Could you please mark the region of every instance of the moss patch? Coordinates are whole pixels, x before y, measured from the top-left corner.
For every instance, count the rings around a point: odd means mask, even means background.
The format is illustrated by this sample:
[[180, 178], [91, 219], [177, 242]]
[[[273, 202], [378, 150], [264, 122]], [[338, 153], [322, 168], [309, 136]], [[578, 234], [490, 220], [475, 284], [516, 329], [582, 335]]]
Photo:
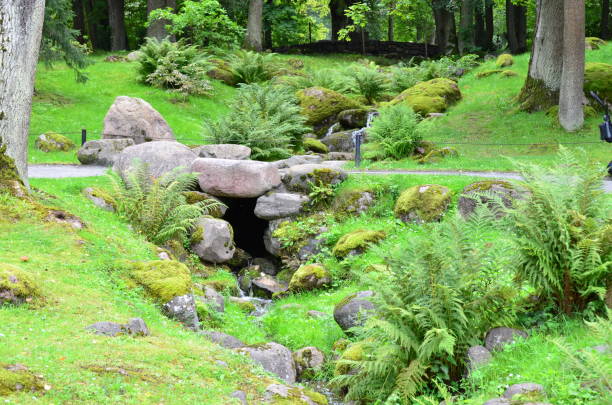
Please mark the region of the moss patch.
[[25, 302], [30, 302], [41, 297], [40, 289], [32, 276], [23, 270], [15, 266], [3, 263], [0, 263], [0, 306], [5, 303], [14, 304], [21, 304]]
[[511, 66], [514, 64], [514, 60], [511, 54], [500, 54], [496, 61], [496, 66], [499, 67], [506, 67]]
[[328, 153], [329, 151], [328, 147], [323, 143], [320, 141], [316, 139], [311, 138], [307, 138], [303, 141], [303, 145], [306, 150], [311, 151], [317, 153]]
[[135, 263], [131, 264], [129, 276], [157, 300], [163, 303], [169, 302], [175, 297], [187, 294], [191, 291], [192, 283], [190, 272], [188, 268], [180, 262], [168, 260], [162, 261], [152, 261]]
[[336, 362], [334, 374], [335, 376], [344, 375], [349, 373], [351, 369], [351, 364], [346, 363], [354, 361], [359, 361], [363, 359], [363, 350], [365, 343], [363, 342], [355, 342], [357, 343], [350, 344], [342, 354], [337, 362]]
[[606, 41], [600, 38], [596, 37], [586, 37], [585, 40], [585, 45], [587, 50], [596, 50], [600, 48], [601, 47], [606, 45]]
[[446, 211], [451, 199], [451, 193], [449, 189], [443, 186], [430, 184], [412, 187], [402, 192], [396, 203], [394, 211], [396, 216], [406, 222], [422, 223], [440, 220]]
[[437, 78], [425, 82], [419, 83], [403, 92], [390, 102], [393, 104], [403, 102], [410, 106], [414, 111], [424, 116], [430, 113], [442, 113], [451, 105], [459, 101], [463, 97], [456, 82], [450, 79], [442, 78]]
[[587, 63], [585, 66], [585, 76], [584, 89], [587, 94], [591, 91], [595, 91], [599, 96], [601, 98], [609, 103], [612, 103], [612, 65], [604, 63]]
[[505, 70], [501, 73], [502, 75], [502, 76], [507, 78], [511, 77], [515, 77], [519, 75], [515, 71], [509, 70]]
[[341, 237], [333, 248], [333, 254], [337, 257], [345, 257], [352, 252], [356, 252], [360, 253], [364, 251], [372, 244], [378, 243], [378, 242], [386, 238], [386, 233], [382, 231], [375, 231], [363, 229], [360, 229], [349, 233]]
[[480, 72], [476, 74], [476, 78], [479, 79], [485, 78], [496, 74], [502, 73], [504, 71], [501, 69], [495, 69], [493, 70], [489, 70]]
[[45, 392], [45, 384], [42, 378], [38, 377], [28, 370], [25, 366], [19, 365], [12, 365], [0, 364], [0, 396], [4, 396], [19, 392]]
[[302, 110], [302, 113], [307, 119], [306, 125], [315, 125], [320, 124], [327, 119], [331, 117], [336, 117], [338, 113], [347, 110], [360, 108], [359, 103], [337, 92], [320, 87], [313, 87], [301, 90], [296, 93], [298, 99]]
[[444, 148], [432, 150], [425, 155], [418, 159], [418, 164], [424, 164], [437, 162], [441, 159], [448, 157], [457, 157], [459, 156], [458, 152], [455, 148], [451, 147], [444, 147]]
[[311, 264], [302, 266], [295, 272], [291, 278], [289, 285], [289, 290], [294, 291], [308, 290], [325, 286], [331, 284], [331, 275], [325, 267], [319, 264]]
[[40, 150], [44, 152], [69, 151], [75, 148], [74, 142], [69, 138], [65, 136], [52, 132], [48, 132], [39, 136], [35, 142], [35, 146]]
[[363, 212], [374, 203], [375, 191], [371, 188], [361, 188], [357, 189], [343, 189], [335, 198], [333, 204], [333, 211], [336, 215], [336, 217], [344, 217], [348, 214], [354, 214]]

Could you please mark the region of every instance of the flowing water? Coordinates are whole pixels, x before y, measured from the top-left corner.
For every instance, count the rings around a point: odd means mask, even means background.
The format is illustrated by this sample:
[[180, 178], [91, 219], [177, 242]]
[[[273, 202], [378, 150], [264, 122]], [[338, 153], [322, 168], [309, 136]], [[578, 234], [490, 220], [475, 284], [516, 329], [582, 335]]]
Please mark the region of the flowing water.
[[368, 112], [366, 126], [360, 129], [356, 130], [352, 132], [352, 139], [354, 144], [356, 144], [356, 140], [358, 136], [360, 136], [362, 140], [362, 144], [363, 142], [365, 134], [366, 136], [367, 129], [371, 127], [372, 122], [375, 117], [379, 115], [379, 113], [375, 111]]
[[334, 133], [334, 132], [340, 125], [339, 121], [330, 126], [328, 129], [326, 133], [325, 137], [327, 137]]

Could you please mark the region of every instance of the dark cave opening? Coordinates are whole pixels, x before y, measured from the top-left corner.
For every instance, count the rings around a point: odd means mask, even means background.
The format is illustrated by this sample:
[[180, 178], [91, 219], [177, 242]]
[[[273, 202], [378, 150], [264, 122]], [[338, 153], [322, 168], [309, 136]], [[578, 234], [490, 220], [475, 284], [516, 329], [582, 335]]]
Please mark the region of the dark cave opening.
[[267, 257], [271, 255], [265, 250], [264, 240], [264, 233], [268, 225], [268, 221], [259, 218], [255, 216], [254, 211], [257, 200], [256, 198], [227, 198], [219, 198], [228, 208], [223, 218], [225, 220], [231, 224], [234, 232], [234, 237], [235, 245], [244, 250], [254, 257]]

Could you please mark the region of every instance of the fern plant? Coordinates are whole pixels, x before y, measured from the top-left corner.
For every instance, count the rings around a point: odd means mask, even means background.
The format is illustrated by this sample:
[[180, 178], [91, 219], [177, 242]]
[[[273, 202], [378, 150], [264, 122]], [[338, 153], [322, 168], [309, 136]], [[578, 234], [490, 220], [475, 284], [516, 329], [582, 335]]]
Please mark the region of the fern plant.
[[240, 50], [229, 56], [229, 64], [232, 72], [237, 79], [239, 83], [249, 84], [254, 83], [269, 81], [282, 67], [274, 53], [260, 53], [252, 51]]
[[347, 391], [346, 399], [352, 400], [375, 401], [393, 395], [406, 405], [418, 394], [423, 392], [435, 378], [445, 382], [458, 378], [464, 370], [463, 362], [468, 348], [480, 340], [484, 332], [493, 326], [513, 324], [515, 317], [513, 303], [514, 291], [501, 283], [506, 276], [504, 269], [511, 245], [494, 245], [485, 243], [491, 231], [490, 220], [480, 218], [466, 222], [456, 217], [447, 222], [429, 225], [422, 236], [404, 242], [388, 257], [389, 275], [376, 289], [377, 312], [357, 332], [361, 339], [363, 354], [360, 360], [343, 360], [339, 363], [351, 372], [334, 378], [333, 383]]
[[380, 110], [380, 114], [372, 121], [372, 127], [367, 130], [370, 142], [377, 144], [378, 149], [382, 152], [382, 157], [386, 158], [399, 159], [412, 155], [415, 149], [420, 143], [422, 138], [419, 126], [419, 117], [410, 107], [402, 103], [393, 106], [389, 106]]
[[377, 70], [376, 65], [372, 64], [367, 66], [356, 66], [348, 72], [351, 79], [351, 90], [357, 94], [362, 95], [367, 101], [370, 104], [379, 99], [388, 88], [385, 75]]
[[612, 273], [612, 260], [609, 243], [612, 232], [612, 208], [609, 200], [605, 199], [602, 189], [603, 172], [595, 162], [589, 162], [584, 151], [575, 154], [562, 147], [555, 167], [547, 168], [535, 165], [516, 164], [525, 180], [521, 184], [529, 193], [529, 198], [517, 202], [510, 211], [519, 254], [517, 278], [528, 282], [540, 291], [542, 297], [549, 299], [559, 310], [567, 314], [585, 309], [590, 301], [602, 308], [602, 299], [606, 292], [606, 283]]
[[295, 91], [312, 87], [321, 87], [339, 92], [340, 93], [346, 93], [350, 90], [351, 82], [347, 76], [335, 69], [321, 69], [319, 70], [314, 70], [303, 76], [300, 75], [283, 77], [283, 83], [291, 88]]
[[285, 88], [253, 84], [242, 86], [232, 104], [230, 114], [216, 122], [205, 121], [205, 140], [210, 143], [224, 143], [245, 145], [251, 148], [253, 159], [262, 160], [270, 160], [286, 158], [290, 155], [290, 151], [301, 146], [303, 134], [307, 133], [310, 129], [304, 125], [305, 119], [300, 113], [300, 109], [294, 95]]
[[183, 240], [199, 218], [203, 215], [207, 215], [212, 211], [219, 208], [221, 204], [215, 200], [209, 199], [193, 204], [188, 204], [183, 193], [196, 187], [198, 178], [192, 174], [183, 172], [179, 169], [169, 172], [157, 179], [153, 178], [147, 164], [140, 162], [136, 162], [132, 169], [122, 177], [114, 172], [108, 173], [112, 183], [111, 194], [116, 203], [116, 212], [131, 224], [135, 231], [145, 236], [147, 240], [159, 245], [173, 239]]

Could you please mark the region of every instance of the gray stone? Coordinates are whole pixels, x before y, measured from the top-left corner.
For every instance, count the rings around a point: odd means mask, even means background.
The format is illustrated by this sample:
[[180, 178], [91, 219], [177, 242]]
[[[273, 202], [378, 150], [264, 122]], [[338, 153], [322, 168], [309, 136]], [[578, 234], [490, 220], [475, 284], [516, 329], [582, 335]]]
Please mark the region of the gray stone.
[[131, 318], [126, 325], [112, 322], [98, 322], [87, 327], [86, 329], [93, 332], [94, 334], [113, 337], [121, 335], [144, 336], [149, 336], [150, 334], [149, 330], [145, 322], [140, 318]]
[[267, 251], [274, 256], [279, 257], [281, 254], [281, 243], [279, 239], [273, 236], [274, 233], [283, 222], [287, 222], [291, 220], [290, 218], [283, 218], [279, 219], [270, 221], [268, 226], [264, 232], [264, 244]]
[[[317, 254], [321, 252], [326, 243], [326, 239], [318, 235], [307, 240], [304, 245], [299, 249], [298, 253], [298, 257], [301, 261], [305, 261], [309, 260], [312, 256]], [[322, 227], [319, 229], [319, 233], [323, 233], [327, 231], [327, 227]]]
[[233, 238], [233, 232], [231, 226], [228, 222], [221, 219], [202, 217], [196, 223], [194, 227], [193, 235], [201, 235], [201, 237], [192, 238], [191, 248], [202, 260], [212, 263], [224, 263], [232, 259], [235, 249]]
[[143, 319], [139, 318], [133, 318], [128, 321], [128, 323], [124, 326], [130, 335], [139, 336], [149, 336], [150, 334], [149, 330], [146, 324]]
[[96, 206], [106, 211], [112, 212], [116, 211], [113, 205], [107, 202], [102, 198], [95, 195], [96, 194], [94, 189], [90, 187], [83, 189], [83, 193], [87, 199], [89, 199]]
[[265, 370], [278, 376], [286, 382], [291, 384], [296, 382], [296, 370], [291, 351], [278, 343], [271, 342], [265, 344], [251, 347], [249, 346], [238, 349], [241, 352], [247, 353], [254, 362], [262, 366]]
[[485, 337], [485, 342], [484, 346], [490, 351], [500, 350], [507, 344], [513, 343], [516, 336], [524, 338], [528, 336], [526, 332], [519, 330], [506, 327], [498, 327], [492, 329], [488, 331]]
[[270, 163], [246, 160], [237, 160], [202, 158], [197, 158], [191, 166], [191, 170], [199, 175], [198, 179], [200, 187], [204, 192], [217, 196], [225, 197], [246, 198], [258, 197], [273, 189], [281, 184], [280, 175], [277, 168]]
[[193, 149], [198, 156], [202, 158], [230, 159], [231, 160], [245, 160], [250, 158], [251, 152], [251, 148], [242, 145], [232, 144], [212, 144], [210, 145], [204, 145]]
[[113, 166], [114, 170], [124, 177], [128, 171], [132, 169], [138, 160], [148, 166], [152, 176], [157, 178], [169, 172], [178, 168], [184, 172], [188, 172], [192, 162], [196, 159], [196, 155], [186, 146], [177, 142], [169, 141], [161, 141], [157, 142], [150, 142], [136, 145], [125, 148], [117, 157]]
[[235, 398], [239, 400], [240, 401], [242, 405], [248, 405], [248, 402], [246, 398], [246, 393], [243, 391], [237, 390], [239, 391], [235, 391], [232, 393], [230, 395], [231, 398]]
[[323, 162], [323, 158], [318, 155], [298, 155], [292, 156], [290, 158], [273, 162], [271, 163], [279, 169], [284, 169], [299, 165], [308, 164], [319, 164]]
[[317, 372], [321, 370], [325, 362], [325, 356], [323, 352], [317, 348], [312, 346], [300, 349], [293, 353], [293, 358], [295, 363], [298, 381], [299, 380], [311, 379]]
[[260, 277], [256, 278], [251, 281], [251, 286], [254, 296], [268, 299], [272, 298], [274, 294], [283, 292], [287, 291], [287, 286], [282, 285], [275, 279], [271, 276], [264, 274], [263, 273]]
[[94, 140], [86, 142], [77, 152], [77, 157], [80, 163], [86, 165], [113, 166], [118, 155], [126, 148], [134, 145], [134, 139], [102, 139], [100, 140]]
[[188, 328], [194, 330], [199, 330], [199, 321], [193, 295], [189, 294], [187, 295], [179, 296], [174, 298], [162, 307], [163, 312], [169, 317], [177, 320], [182, 323]]
[[329, 152], [327, 155], [327, 160], [349, 161], [351, 161], [355, 159], [355, 157], [354, 153], [348, 152]]
[[135, 62], [139, 60], [142, 55], [142, 52], [137, 50], [131, 52], [126, 56], [126, 60], [130, 62]]
[[503, 397], [511, 400], [515, 395], [531, 393], [537, 393], [541, 395], [545, 395], [544, 390], [542, 385], [534, 383], [522, 383], [518, 384], [514, 384], [508, 387], [503, 394]]
[[493, 399], [487, 401], [482, 405], [509, 405], [511, 404], [509, 400], [505, 398], [497, 398]]
[[489, 350], [483, 346], [477, 345], [469, 348], [467, 354], [467, 366], [469, 371], [473, 371], [480, 366], [488, 364], [492, 360], [492, 356]]
[[208, 305], [214, 310], [218, 312], [223, 313], [225, 308], [225, 304], [223, 295], [222, 295], [210, 286], [204, 286], [204, 296], [197, 297], [195, 298], [202, 301]]
[[[498, 180], [500, 181], [484, 181], [473, 183], [465, 187], [458, 201], [458, 208], [460, 213], [463, 218], [467, 218], [473, 214], [479, 202], [488, 206], [495, 214], [498, 218], [504, 215], [502, 210], [507, 207], [511, 207], [514, 200], [525, 198], [526, 191], [517, 190], [510, 182]], [[499, 207], [495, 200], [484, 195], [481, 193], [490, 193], [501, 200], [503, 207]]]
[[319, 405], [319, 402], [316, 402], [307, 395], [301, 388], [289, 386], [281, 384], [272, 384], [265, 389], [264, 397], [265, 403], [286, 403], [306, 405]]
[[215, 218], [222, 218], [228, 210], [228, 206], [223, 203], [220, 199], [209, 194], [197, 191], [191, 191], [184, 193], [187, 197], [187, 203], [194, 204], [206, 200], [213, 200], [220, 204], [217, 207], [209, 209], [209, 215]]
[[335, 306], [334, 313], [334, 318], [336, 322], [341, 328], [345, 332], [354, 327], [362, 325], [367, 317], [375, 308], [374, 304], [367, 299], [374, 295], [373, 291], [361, 291], [346, 298], [339, 304]]
[[254, 213], [256, 217], [266, 220], [271, 220], [295, 216], [299, 215], [302, 212], [304, 207], [308, 204], [309, 200], [307, 196], [299, 194], [281, 193], [272, 191], [258, 198], [255, 208]]
[[326, 318], [330, 316], [329, 314], [319, 311], [313, 310], [309, 310], [307, 313], [308, 316], [315, 319]]
[[256, 258], [254, 259], [253, 260], [253, 265], [258, 266], [259, 266], [261, 272], [262, 272], [269, 275], [274, 276], [278, 273], [278, 266], [272, 260], [265, 258]]
[[321, 140], [328, 148], [330, 152], [354, 152], [355, 146], [352, 135], [353, 131], [342, 131], [333, 133], [326, 136]]
[[601, 354], [605, 354], [610, 352], [610, 346], [605, 344], [601, 345], [597, 345], [592, 347], [593, 350]]
[[203, 331], [199, 333], [208, 339], [217, 344], [225, 348], [232, 349], [236, 349], [245, 346], [243, 342], [233, 336], [221, 332], [215, 331]]
[[103, 139], [111, 139], [124, 138], [133, 139], [136, 144], [153, 141], [171, 141], [175, 140], [174, 134], [169, 126], [162, 116], [147, 102], [139, 98], [135, 98], [124, 96], [117, 97], [107, 113], [104, 119]]
[[326, 185], [335, 185], [339, 184], [347, 178], [347, 173], [341, 170], [331, 169], [325, 165], [315, 164], [305, 164], [303, 165], [293, 166], [285, 171], [282, 180], [289, 191], [301, 193], [310, 193], [311, 189], [310, 183], [315, 183], [319, 180], [323, 180]]
[[339, 123], [346, 129], [358, 129], [366, 127], [368, 118], [368, 111], [363, 109], [352, 109], [340, 112], [337, 117]]

